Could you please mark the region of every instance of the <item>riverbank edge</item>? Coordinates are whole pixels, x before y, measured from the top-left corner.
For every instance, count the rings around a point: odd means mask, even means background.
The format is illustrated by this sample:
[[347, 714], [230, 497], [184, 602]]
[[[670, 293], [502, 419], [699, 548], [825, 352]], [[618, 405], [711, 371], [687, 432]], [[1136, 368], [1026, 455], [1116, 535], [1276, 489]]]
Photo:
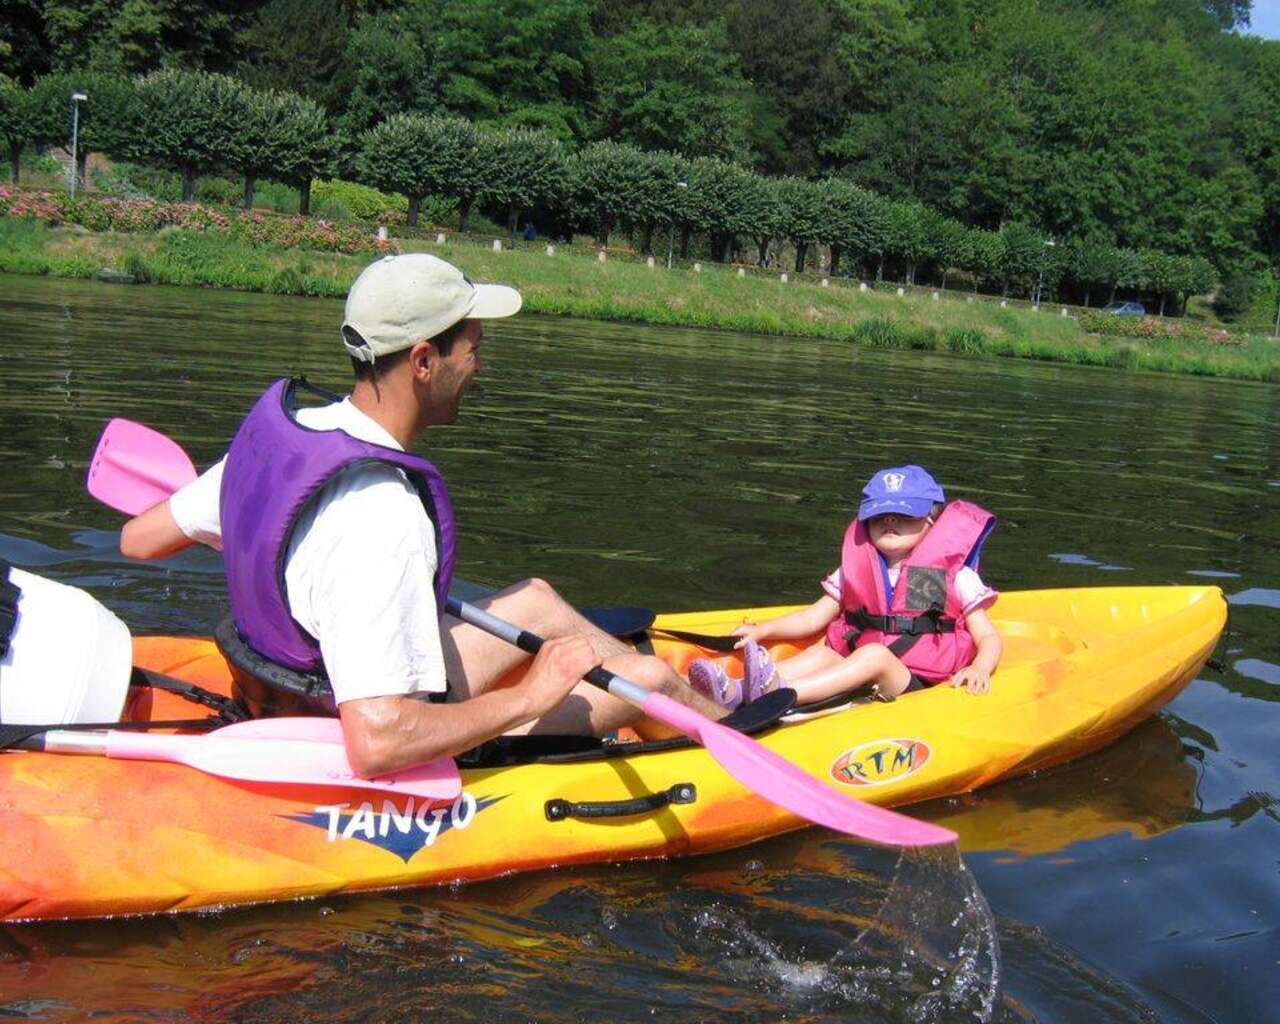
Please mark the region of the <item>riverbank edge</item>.
[[[474, 278], [509, 282], [523, 291], [527, 312], [602, 321], [716, 329], [773, 336], [842, 341], [873, 348], [943, 352], [1264, 382], [1280, 382], [1280, 347], [1257, 337], [1230, 346], [1197, 341], [1123, 339], [1084, 334], [1073, 320], [1043, 313], [888, 294], [739, 278], [722, 270], [667, 272], [624, 261], [602, 263], [574, 254], [551, 260], [527, 252], [495, 251], [472, 245], [409, 243], [457, 263]], [[28, 231], [7, 230], [0, 251], [0, 273], [94, 279], [105, 269], [132, 275], [141, 283], [218, 288], [272, 294], [343, 298], [357, 272], [373, 256], [259, 247], [196, 233], [167, 231], [148, 235], [33, 227]]]

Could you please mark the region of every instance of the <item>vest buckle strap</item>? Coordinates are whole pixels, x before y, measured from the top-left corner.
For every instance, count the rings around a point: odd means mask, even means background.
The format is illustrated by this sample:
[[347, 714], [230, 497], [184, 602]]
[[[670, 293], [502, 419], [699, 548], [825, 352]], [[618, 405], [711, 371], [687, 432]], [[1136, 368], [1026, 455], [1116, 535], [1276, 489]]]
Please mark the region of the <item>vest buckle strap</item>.
[[917, 637], [925, 635], [948, 633], [955, 632], [956, 624], [955, 620], [942, 615], [940, 609], [934, 607], [918, 615], [873, 615], [862, 609], [846, 614], [845, 618], [847, 623], [861, 630], [872, 629], [886, 634]]

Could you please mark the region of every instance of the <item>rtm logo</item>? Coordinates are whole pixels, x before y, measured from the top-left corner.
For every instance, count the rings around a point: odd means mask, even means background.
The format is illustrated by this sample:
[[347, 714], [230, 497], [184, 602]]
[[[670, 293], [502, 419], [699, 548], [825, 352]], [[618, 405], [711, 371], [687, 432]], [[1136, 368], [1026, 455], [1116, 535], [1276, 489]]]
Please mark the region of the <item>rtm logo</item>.
[[384, 800], [379, 811], [375, 811], [372, 802], [364, 802], [353, 810], [349, 804], [316, 806], [312, 814], [288, 816], [292, 820], [325, 829], [328, 842], [355, 840], [372, 844], [395, 854], [407, 862], [422, 849], [433, 845], [440, 836], [452, 828], [464, 829], [470, 826], [479, 812], [503, 799], [499, 797], [477, 799], [464, 791], [450, 806], [441, 806], [425, 800], [418, 806], [412, 797], [401, 806], [394, 800]]
[[861, 786], [881, 785], [898, 781], [917, 772], [928, 762], [931, 752], [927, 742], [911, 739], [886, 739], [865, 743], [842, 754], [831, 764], [830, 774], [834, 780], [844, 785]]

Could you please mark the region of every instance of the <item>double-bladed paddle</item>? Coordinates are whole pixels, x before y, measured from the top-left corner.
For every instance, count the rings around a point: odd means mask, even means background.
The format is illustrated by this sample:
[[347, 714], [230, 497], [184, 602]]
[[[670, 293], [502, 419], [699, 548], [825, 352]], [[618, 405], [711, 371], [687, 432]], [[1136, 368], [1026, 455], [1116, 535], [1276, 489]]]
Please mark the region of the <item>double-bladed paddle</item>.
[[455, 799], [461, 792], [461, 777], [452, 759], [443, 758], [375, 779], [363, 779], [354, 773], [346, 755], [341, 726], [336, 718], [288, 717], [247, 721], [226, 726], [201, 735], [148, 733], [118, 730], [98, 731], [49, 730], [20, 743], [21, 748], [73, 754], [95, 754], [112, 758], [180, 763], [211, 775], [243, 781], [277, 784], [334, 786], [391, 792], [442, 801]]
[[[599, 666], [585, 676], [586, 681], [643, 710], [649, 716], [669, 725], [703, 745], [724, 770], [747, 788], [775, 804], [807, 820], [862, 839], [893, 846], [916, 847], [949, 844], [958, 839], [953, 831], [849, 797], [827, 786], [749, 736], [726, 727], [663, 694], [652, 692]], [[449, 613], [534, 655], [541, 648], [543, 639], [473, 605], [449, 597], [445, 606]]]
[[[800, 817], [859, 838], [886, 845], [919, 847], [952, 843], [958, 838], [953, 831], [852, 798], [831, 788], [750, 737], [726, 727], [664, 695], [650, 691], [599, 666], [585, 677], [587, 681], [634, 705], [703, 745], [717, 762], [743, 786]], [[97, 468], [94, 496], [113, 507], [134, 514], [146, 508], [136, 508], [137, 478], [156, 489], [153, 504], [168, 496], [157, 481], [171, 481], [170, 492], [196, 475], [187, 455], [170, 438], [135, 423], [127, 430], [116, 425], [129, 421], [113, 420], [108, 425], [92, 464]], [[453, 615], [530, 653], [539, 651], [543, 639], [472, 605], [449, 597], [445, 608]], [[103, 457], [103, 444], [111, 436], [110, 457]], [[246, 724], [268, 726], [272, 720]]]

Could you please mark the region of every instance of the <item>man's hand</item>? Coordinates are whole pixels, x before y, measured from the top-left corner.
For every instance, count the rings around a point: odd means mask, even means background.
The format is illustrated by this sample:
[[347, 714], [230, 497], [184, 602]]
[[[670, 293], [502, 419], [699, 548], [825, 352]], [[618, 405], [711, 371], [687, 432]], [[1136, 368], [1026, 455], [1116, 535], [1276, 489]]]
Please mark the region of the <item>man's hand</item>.
[[587, 636], [563, 636], [545, 641], [532, 663], [521, 684], [532, 718], [541, 717], [563, 700], [591, 669], [599, 665], [601, 660]]
[[991, 678], [989, 673], [975, 666], [971, 665], [956, 672], [948, 683], [954, 687], [966, 689], [969, 693], [977, 695], [985, 694], [990, 691]]

